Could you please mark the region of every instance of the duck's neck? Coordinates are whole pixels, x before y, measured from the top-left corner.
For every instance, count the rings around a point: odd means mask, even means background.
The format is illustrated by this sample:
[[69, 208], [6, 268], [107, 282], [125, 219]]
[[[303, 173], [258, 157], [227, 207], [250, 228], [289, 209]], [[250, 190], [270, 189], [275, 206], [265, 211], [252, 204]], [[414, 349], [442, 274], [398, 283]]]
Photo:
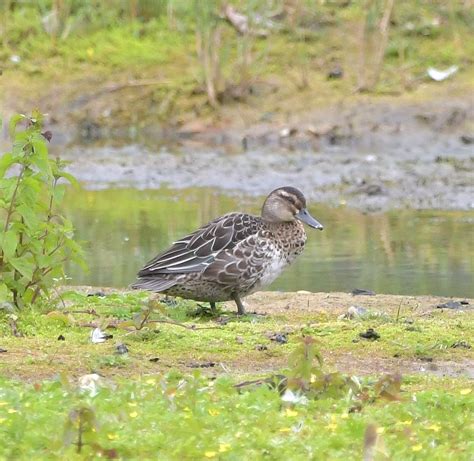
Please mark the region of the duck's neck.
[[263, 220], [268, 229], [276, 234], [285, 233], [290, 233], [294, 232], [298, 233], [302, 232], [305, 233], [303, 224], [301, 221], [297, 220], [287, 222], [281, 221], [275, 222]]

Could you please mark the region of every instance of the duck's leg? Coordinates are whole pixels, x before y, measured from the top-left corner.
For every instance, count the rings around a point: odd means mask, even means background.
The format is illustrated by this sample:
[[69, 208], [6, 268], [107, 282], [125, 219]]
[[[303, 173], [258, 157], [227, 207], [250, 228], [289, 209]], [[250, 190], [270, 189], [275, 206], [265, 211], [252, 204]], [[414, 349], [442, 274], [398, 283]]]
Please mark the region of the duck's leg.
[[216, 311], [216, 303], [214, 302], [209, 302], [211, 311], [214, 312]]
[[232, 296], [237, 306], [238, 311], [238, 315], [245, 315], [245, 309], [243, 304], [238, 294], [236, 293], [235, 292]]

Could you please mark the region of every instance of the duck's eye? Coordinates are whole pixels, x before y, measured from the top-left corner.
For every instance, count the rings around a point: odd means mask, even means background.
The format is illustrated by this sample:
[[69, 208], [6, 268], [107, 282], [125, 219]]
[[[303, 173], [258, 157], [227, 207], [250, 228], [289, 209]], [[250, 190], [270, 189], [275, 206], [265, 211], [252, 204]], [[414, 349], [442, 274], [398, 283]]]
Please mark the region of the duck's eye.
[[296, 206], [296, 201], [294, 197], [292, 196], [287, 196], [286, 198], [292, 205]]

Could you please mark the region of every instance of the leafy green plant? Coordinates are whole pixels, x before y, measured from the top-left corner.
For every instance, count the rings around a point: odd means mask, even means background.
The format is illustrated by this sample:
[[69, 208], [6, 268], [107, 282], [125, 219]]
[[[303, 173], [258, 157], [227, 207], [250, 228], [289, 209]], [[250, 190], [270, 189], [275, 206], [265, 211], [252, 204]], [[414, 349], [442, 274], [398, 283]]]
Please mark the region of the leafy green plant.
[[[15, 115], [10, 122], [10, 134], [13, 139], [13, 149], [3, 155], [0, 160], [0, 246], [0, 303], [6, 303], [20, 308], [29, 303], [33, 303], [43, 294], [47, 294], [55, 279], [65, 278], [64, 263], [69, 260], [85, 267], [81, 247], [73, 239], [74, 231], [72, 223], [58, 212], [58, 207], [62, 200], [66, 189], [64, 180], [74, 185], [77, 184], [75, 178], [64, 170], [65, 163], [59, 159], [53, 160], [49, 158], [46, 142], [52, 137], [50, 132], [42, 132], [42, 115], [37, 112], [30, 117], [23, 115]], [[23, 122], [26, 126], [21, 130], [17, 129], [19, 122]]]
[[289, 358], [290, 368], [287, 383], [288, 389], [315, 399], [332, 397], [336, 398], [345, 396], [347, 401], [356, 403], [351, 407], [352, 411], [360, 411], [363, 405], [373, 403], [381, 399], [388, 401], [400, 400], [400, 393], [402, 378], [400, 374], [388, 374], [381, 376], [376, 382], [365, 383], [363, 386], [357, 377], [349, 377], [337, 371], [327, 373], [324, 368], [323, 357], [317, 346], [319, 342], [310, 336], [304, 336], [298, 341], [300, 342]]
[[288, 375], [288, 388], [300, 392], [304, 392], [310, 397], [320, 397], [323, 393], [326, 397], [329, 395], [336, 395], [350, 391], [352, 395], [356, 395], [358, 391], [358, 383], [338, 372], [326, 373], [323, 366], [323, 358], [317, 347], [318, 341], [310, 336], [304, 336], [300, 339], [300, 343], [290, 356], [289, 360], [290, 368]]
[[83, 406], [82, 407], [71, 410], [65, 425], [64, 444], [68, 446], [73, 444], [77, 446], [76, 450], [80, 454], [85, 444], [94, 444], [97, 437], [97, 425], [95, 412], [91, 407]]

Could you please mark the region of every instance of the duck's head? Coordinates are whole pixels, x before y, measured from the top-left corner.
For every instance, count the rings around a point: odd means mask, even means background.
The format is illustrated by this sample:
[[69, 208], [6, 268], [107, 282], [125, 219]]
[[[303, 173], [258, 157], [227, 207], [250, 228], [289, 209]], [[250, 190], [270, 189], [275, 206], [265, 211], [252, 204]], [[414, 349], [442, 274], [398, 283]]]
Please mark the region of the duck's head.
[[274, 223], [285, 222], [290, 222], [295, 220], [299, 220], [307, 224], [311, 227], [316, 229], [323, 230], [323, 226], [315, 219], [310, 215], [306, 208], [306, 200], [301, 191], [296, 188], [290, 186], [286, 186], [274, 190], [269, 194], [264, 203], [262, 209], [262, 217], [265, 221]]

